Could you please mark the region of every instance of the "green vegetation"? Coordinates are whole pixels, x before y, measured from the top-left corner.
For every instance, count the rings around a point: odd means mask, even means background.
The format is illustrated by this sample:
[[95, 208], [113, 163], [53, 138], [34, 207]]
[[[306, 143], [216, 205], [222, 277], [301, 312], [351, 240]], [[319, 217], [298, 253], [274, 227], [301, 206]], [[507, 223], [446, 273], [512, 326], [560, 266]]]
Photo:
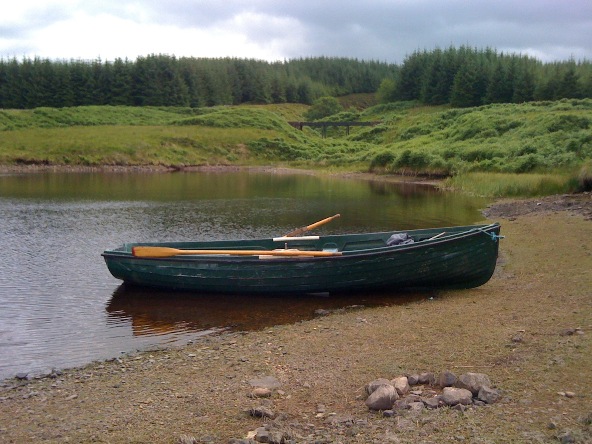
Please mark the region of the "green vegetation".
[[342, 111], [343, 107], [337, 99], [333, 97], [321, 97], [315, 101], [308, 111], [304, 112], [304, 117], [308, 120], [316, 120], [325, 118], [338, 113]]
[[573, 189], [573, 177], [568, 174], [556, 174], [552, 173], [542, 174], [533, 173], [521, 174], [495, 173], [469, 173], [456, 176], [450, 178], [445, 181], [445, 185], [457, 190], [467, 191], [467, 192], [486, 196], [497, 197], [531, 197], [563, 193], [568, 190]]
[[436, 105], [449, 104], [454, 107], [471, 107], [494, 103], [521, 103], [533, 101], [558, 100], [565, 98], [592, 98], [592, 64], [588, 61], [577, 62], [573, 60], [544, 64], [534, 58], [521, 55], [500, 53], [490, 48], [482, 50], [462, 46], [459, 48], [451, 47], [445, 50], [438, 48], [432, 51], [416, 51], [408, 57], [394, 75], [384, 79], [378, 91], [380, 101], [386, 103], [390, 102], [416, 100], [428, 105]]
[[149, 55], [132, 61], [117, 59], [113, 61], [53, 61], [39, 58], [29, 59], [0, 59], [0, 108], [17, 109], [29, 109], [41, 107], [65, 107], [99, 105], [207, 107], [220, 105], [301, 103], [310, 104], [320, 96], [341, 96], [354, 93], [374, 93], [384, 78], [393, 75], [397, 67], [391, 64], [342, 58], [317, 57], [270, 63], [258, 60], [229, 58], [216, 59]]
[[348, 135], [344, 127], [330, 127], [324, 139], [319, 130], [306, 127], [301, 131], [289, 125], [288, 121], [301, 120], [311, 107], [295, 104], [224, 106], [206, 108], [101, 106], [0, 111], [0, 164], [111, 165], [159, 165], [179, 167], [193, 165], [283, 165], [416, 176], [449, 178], [446, 185], [484, 195], [532, 195], [590, 189], [592, 180], [592, 99], [577, 99], [519, 104], [492, 104], [473, 108], [453, 109], [446, 106], [424, 106], [414, 101], [379, 104], [363, 110], [358, 109], [353, 95], [349, 100], [352, 107], [327, 117], [324, 121], [380, 121], [376, 126], [351, 127]]
[[[68, 107], [98, 105], [127, 106], [173, 106], [197, 108], [222, 105], [295, 103], [310, 104], [322, 97], [332, 96], [339, 99], [350, 94], [376, 94], [381, 102], [416, 101], [428, 105], [450, 105], [454, 107], [471, 107], [494, 103], [519, 103], [567, 98], [592, 98], [592, 62], [572, 60], [550, 63], [544, 63], [534, 58], [518, 54], [499, 53], [493, 48], [479, 49], [463, 46], [443, 49], [416, 51], [407, 57], [401, 65], [344, 58], [316, 57], [273, 62], [248, 59], [179, 57], [153, 54], [133, 60], [95, 61], [0, 58], [0, 109], [30, 109], [42, 107]], [[342, 103], [347, 110], [349, 103]]]

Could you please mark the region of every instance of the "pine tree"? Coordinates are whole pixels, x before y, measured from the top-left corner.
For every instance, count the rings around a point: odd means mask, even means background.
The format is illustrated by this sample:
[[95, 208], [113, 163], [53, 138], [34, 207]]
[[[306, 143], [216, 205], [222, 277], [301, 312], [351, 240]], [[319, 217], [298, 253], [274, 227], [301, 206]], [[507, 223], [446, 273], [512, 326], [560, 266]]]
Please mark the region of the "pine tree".
[[402, 100], [406, 101], [413, 100], [420, 100], [423, 81], [423, 75], [427, 68], [426, 63], [428, 57], [426, 52], [420, 53], [416, 51], [404, 61], [403, 65], [400, 70], [397, 80], [397, 84], [395, 96], [397, 100]]
[[467, 60], [460, 68], [454, 79], [450, 101], [451, 106], [456, 107], [468, 107], [477, 106], [481, 104], [482, 97], [483, 79], [478, 67], [476, 63], [471, 60]]
[[534, 100], [534, 94], [535, 86], [534, 77], [528, 66], [524, 64], [517, 70], [514, 86], [514, 90], [512, 98], [512, 103], [521, 103], [528, 102]]
[[575, 62], [572, 61], [572, 63], [569, 63], [561, 77], [555, 96], [556, 99], [567, 98], [580, 98], [580, 92], [578, 83], [579, 79], [578, 75], [575, 69]]

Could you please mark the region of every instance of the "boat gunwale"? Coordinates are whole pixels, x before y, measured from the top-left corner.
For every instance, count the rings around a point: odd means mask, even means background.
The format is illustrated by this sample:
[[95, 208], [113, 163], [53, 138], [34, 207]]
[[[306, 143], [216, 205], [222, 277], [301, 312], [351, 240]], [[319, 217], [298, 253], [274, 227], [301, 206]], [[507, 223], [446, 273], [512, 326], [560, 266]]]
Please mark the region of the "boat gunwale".
[[[388, 255], [395, 252], [410, 251], [423, 248], [427, 246], [449, 243], [465, 237], [471, 237], [481, 233], [490, 236], [491, 232], [501, 227], [497, 221], [489, 224], [481, 224], [462, 227], [448, 227], [412, 230], [406, 230], [387, 232], [359, 233], [359, 235], [369, 235], [384, 236], [397, 233], [404, 233], [426, 231], [426, 232], [464, 228], [468, 229], [433, 239], [426, 239], [412, 243], [361, 249], [341, 251], [341, 255], [316, 257], [304, 256], [300, 257], [296, 256], [275, 256], [272, 261], [261, 260], [258, 255], [247, 256], [225, 255], [180, 255], [163, 258], [141, 257], [133, 256], [131, 251], [106, 250], [100, 255], [106, 258], [116, 258], [131, 259], [135, 261], [163, 262], [210, 263], [249, 262], [249, 264], [270, 264], [302, 262], [337, 261], [341, 261], [359, 257]], [[320, 240], [328, 240], [345, 236], [356, 236], [356, 234], [348, 235], [339, 235], [320, 236]], [[248, 239], [221, 241], [221, 242], [268, 241], [272, 239]], [[155, 242], [151, 244], [161, 246], [168, 242]], [[146, 245], [149, 243], [131, 243], [126, 245]]]

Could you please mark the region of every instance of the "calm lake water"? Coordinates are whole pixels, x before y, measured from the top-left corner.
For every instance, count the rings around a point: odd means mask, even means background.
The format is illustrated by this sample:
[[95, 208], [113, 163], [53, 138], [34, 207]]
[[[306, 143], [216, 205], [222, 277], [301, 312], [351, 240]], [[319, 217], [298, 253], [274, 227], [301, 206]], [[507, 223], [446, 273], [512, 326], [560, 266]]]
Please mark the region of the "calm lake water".
[[267, 297], [215, 296], [125, 287], [110, 275], [100, 254], [103, 250], [134, 241], [160, 241], [266, 237], [278, 236], [337, 213], [342, 217], [316, 230], [315, 234], [421, 228], [475, 223], [483, 219], [479, 211], [489, 203], [482, 199], [441, 192], [430, 187], [294, 174], [272, 174], [247, 172], [205, 173], [59, 173], [19, 175], [0, 175], [0, 249], [2, 256], [0, 271], [0, 380], [21, 372], [33, 375], [59, 368], [72, 367], [146, 348], [184, 344], [198, 336], [226, 329], [247, 330], [312, 318], [316, 309], [333, 309], [355, 304], [374, 305], [404, 303], [432, 296], [431, 294], [387, 293], [332, 297]]

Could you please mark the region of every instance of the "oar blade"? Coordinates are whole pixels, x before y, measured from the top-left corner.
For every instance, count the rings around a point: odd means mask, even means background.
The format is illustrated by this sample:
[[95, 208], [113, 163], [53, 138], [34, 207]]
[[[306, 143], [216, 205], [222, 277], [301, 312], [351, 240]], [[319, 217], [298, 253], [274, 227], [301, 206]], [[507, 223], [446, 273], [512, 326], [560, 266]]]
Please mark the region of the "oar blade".
[[284, 237], [291, 237], [298, 236], [307, 231], [311, 230], [329, 222], [339, 217], [340, 217], [340, 213], [335, 215], [327, 218], [304, 227], [299, 228], [283, 236]]
[[133, 256], [137, 257], [156, 258], [163, 258], [170, 257], [182, 254], [182, 250], [166, 247], [142, 246], [136, 246], [132, 248], [132, 252]]

